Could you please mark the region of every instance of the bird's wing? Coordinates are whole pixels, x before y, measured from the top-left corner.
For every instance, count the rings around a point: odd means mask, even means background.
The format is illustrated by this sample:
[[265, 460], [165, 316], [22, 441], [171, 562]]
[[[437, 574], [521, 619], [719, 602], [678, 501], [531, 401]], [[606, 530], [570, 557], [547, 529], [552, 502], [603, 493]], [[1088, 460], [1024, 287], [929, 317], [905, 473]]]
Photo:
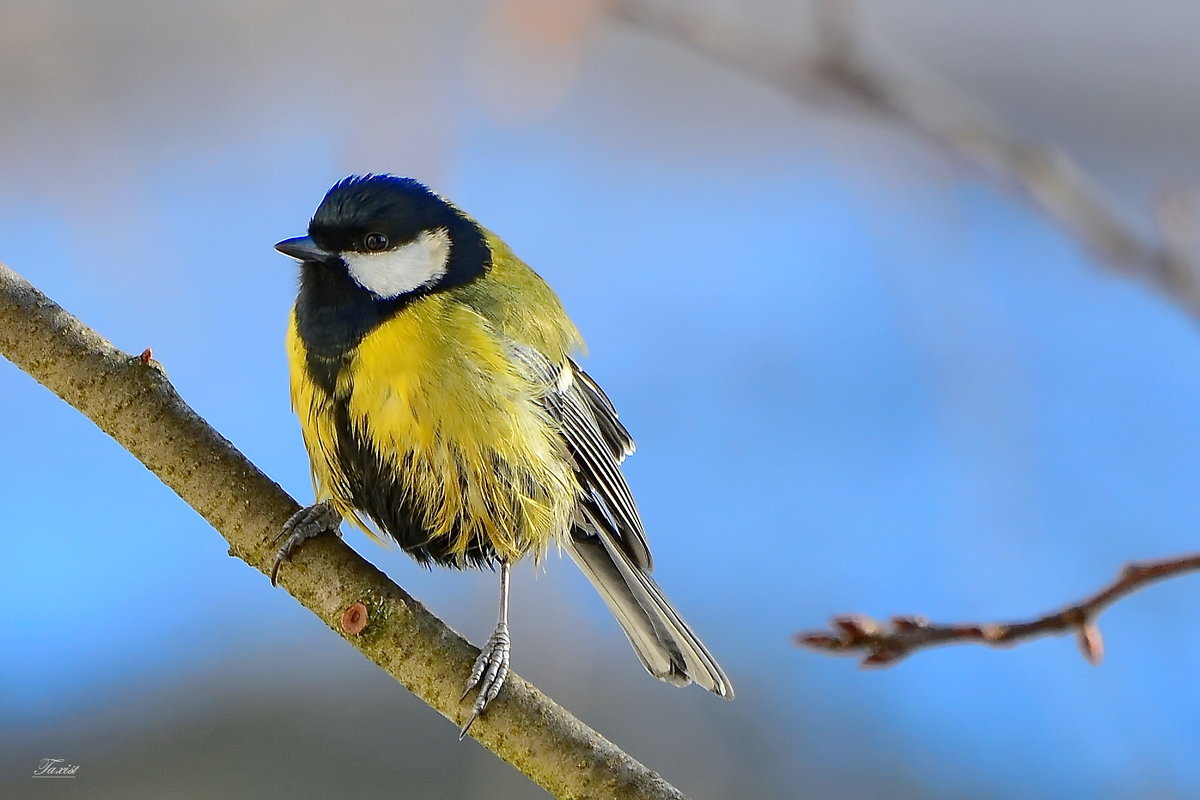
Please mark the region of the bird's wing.
[[557, 424], [566, 445], [574, 460], [577, 478], [599, 513], [601, 534], [610, 536], [638, 568], [648, 571], [652, 569], [652, 560], [642, 522], [631, 492], [619, 467], [622, 460], [635, 449], [628, 431], [619, 421], [613, 405], [594, 381], [569, 358], [556, 365], [534, 348], [513, 343], [512, 350], [515, 360], [542, 390], [539, 400]]
[[652, 561], [638, 511], [618, 466], [625, 456], [633, 452], [633, 442], [601, 388], [569, 358], [557, 365], [533, 347], [511, 345], [515, 361], [539, 390], [539, 401], [558, 426], [565, 443], [574, 460], [576, 474], [583, 491], [574, 527], [562, 544], [614, 614], [646, 669], [657, 677], [680, 686], [694, 681], [718, 695], [733, 698], [733, 688], [719, 665], [673, 607], [651, 577]]
[[610, 400], [596, 382], [573, 361], [569, 362], [582, 394], [587, 400], [599, 429], [611, 452], [618, 464], [635, 451], [635, 444], [629, 432], [619, 420], [616, 410]]

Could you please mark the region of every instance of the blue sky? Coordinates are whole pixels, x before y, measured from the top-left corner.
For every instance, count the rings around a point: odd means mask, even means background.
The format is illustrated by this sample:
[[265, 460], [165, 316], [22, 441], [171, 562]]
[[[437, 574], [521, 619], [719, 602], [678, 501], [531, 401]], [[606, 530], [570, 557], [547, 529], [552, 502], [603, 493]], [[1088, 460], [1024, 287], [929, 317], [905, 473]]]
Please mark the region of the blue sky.
[[[808, 118], [737, 84], [733, 109], [767, 119], [741, 136], [682, 137], [704, 109], [704, 87], [689, 86], [678, 113], [650, 122], [621, 115], [622, 95], [598, 77], [605, 63], [588, 63], [578, 85], [550, 112], [515, 125], [451, 103], [451, 135], [436, 162], [383, 146], [354, 152], [351, 135], [334, 125], [267, 124], [152, 149], [118, 186], [62, 198], [30, 184], [0, 192], [0, 258], [130, 353], [151, 345], [185, 399], [300, 501], [310, 496], [305, 457], [287, 403], [281, 332], [294, 287], [294, 266], [270, 245], [300, 232], [325, 189], [349, 170], [395, 171], [427, 179], [511, 243], [557, 289], [591, 347], [586, 368], [605, 386], [640, 444], [627, 469], [655, 549], [658, 580], [723, 662], [746, 701], [774, 709], [778, 742], [849, 708], [865, 751], [885, 745], [948, 796], [984, 783], [999, 797], [1134, 797], [1149, 787], [1180, 797], [1200, 792], [1194, 683], [1200, 639], [1189, 630], [1196, 588], [1183, 580], [1122, 602], [1101, 619], [1109, 650], [1101, 668], [1087, 667], [1070, 640], [1046, 640], [1008, 651], [953, 647], [920, 654], [893, 669], [872, 672], [790, 647], [789, 635], [840, 612], [923, 613], [941, 620], [1005, 619], [1046, 611], [1094, 590], [1125, 561], [1195, 548], [1200, 342], [1191, 320], [1143, 287], [1106, 275], [1062, 233], [1018, 200], [910, 142], [834, 136], [861, 123], [820, 121], [793, 140], [778, 129]], [[342, 647], [262, 577], [226, 555], [222, 540], [127, 454], [15, 368], [0, 368], [0, 480], [8, 567], [0, 592], [0, 728], [43, 729], [165, 671], [199, 671], [249, 650]], [[424, 571], [352, 534], [349, 541], [476, 641], [487, 633], [492, 578]], [[635, 681], [638, 663], [569, 561], [551, 560], [545, 577], [519, 572], [518, 596], [548, 598], [581, 623], [577, 643], [597, 641]], [[522, 660], [519, 632], [514, 668], [539, 683], [539, 665]], [[830, 761], [870, 758], [830, 747]]]

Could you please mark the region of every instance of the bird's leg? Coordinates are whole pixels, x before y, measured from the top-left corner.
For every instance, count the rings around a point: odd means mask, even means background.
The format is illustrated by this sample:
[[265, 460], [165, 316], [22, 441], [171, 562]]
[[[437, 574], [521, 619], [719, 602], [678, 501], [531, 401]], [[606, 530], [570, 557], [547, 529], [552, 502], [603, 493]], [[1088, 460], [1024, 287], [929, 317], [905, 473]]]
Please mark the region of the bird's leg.
[[464, 738], [469, 728], [499, 692], [509, 671], [511, 645], [507, 621], [508, 609], [510, 567], [508, 562], [500, 562], [500, 596], [498, 622], [492, 634], [482, 649], [474, 664], [461, 699], [465, 699], [473, 688], [478, 687], [478, 694], [470, 716], [460, 730], [460, 741]]
[[301, 509], [290, 517], [285, 523], [278, 534], [272, 539], [272, 543], [283, 542], [278, 551], [271, 572], [271, 583], [276, 586], [278, 573], [283, 562], [289, 560], [297, 547], [306, 540], [328, 532], [337, 532], [342, 521], [342, 515], [332, 507], [331, 501], [326, 500]]

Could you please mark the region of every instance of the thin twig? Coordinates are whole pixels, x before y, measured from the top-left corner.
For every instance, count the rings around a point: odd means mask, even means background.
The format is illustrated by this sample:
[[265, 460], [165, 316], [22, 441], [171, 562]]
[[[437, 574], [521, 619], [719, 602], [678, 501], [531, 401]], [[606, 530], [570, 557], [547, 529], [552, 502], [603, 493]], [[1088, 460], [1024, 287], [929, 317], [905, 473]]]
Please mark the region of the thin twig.
[[[137, 357], [119, 350], [0, 263], [0, 353], [78, 410], [137, 458], [213, 526], [229, 543], [229, 553], [265, 574], [272, 566], [276, 549], [270, 543], [285, 520], [299, 508], [291, 498], [200, 417], [179, 396], [148, 348]], [[336, 537], [326, 536], [309, 541], [283, 573], [279, 584], [339, 635], [454, 724], [442, 730], [448, 748], [456, 745], [457, 731], [471, 707], [460, 703], [462, 683], [479, 651]], [[679, 791], [516, 675], [510, 674], [501, 693], [470, 731], [475, 739], [559, 798], [684, 798]], [[251, 609], [236, 624], [244, 625], [255, 616]]]
[[1000, 623], [933, 624], [921, 617], [911, 616], [894, 617], [886, 624], [861, 615], [846, 615], [833, 618], [831, 629], [797, 634], [794, 639], [798, 645], [835, 655], [865, 654], [860, 665], [874, 667], [891, 665], [917, 650], [941, 644], [976, 643], [994, 646], [1008, 646], [1039, 636], [1060, 635], [1075, 630], [1082, 653], [1092, 664], [1098, 664], [1103, 656], [1103, 642], [1096, 619], [1112, 603], [1153, 583], [1169, 578], [1200, 570], [1200, 552], [1157, 561], [1127, 564], [1113, 582], [1082, 601], [1058, 611], [1027, 621]]
[[1200, 275], [1194, 250], [1175, 246], [1170, 230], [1159, 231], [1159, 240], [1144, 235], [1118, 212], [1111, 197], [1062, 151], [1018, 136], [955, 86], [910, 64], [883, 66], [865, 55], [854, 35], [851, 7], [845, 0], [816, 0], [817, 43], [808, 55], [752, 30], [728, 11], [719, 15], [715, 4], [654, 0], [607, 0], [612, 18], [693, 50], [714, 61], [754, 77], [801, 102], [823, 101], [834, 97], [867, 111], [885, 115], [977, 166], [998, 181], [1016, 188], [1115, 272], [1148, 283], [1196, 317], [1200, 315]]
[[[1161, 242], [1142, 235], [1115, 208], [1113, 200], [1062, 151], [1020, 137], [957, 88], [910, 65], [884, 67], [865, 55], [856, 34], [853, 6], [848, 0], [812, 0], [817, 41], [809, 55], [749, 28], [743, 19], [734, 19], [730, 6], [672, 0], [607, 0], [610, 17], [690, 49], [711, 60], [747, 74], [801, 102], [823, 101], [833, 96], [868, 111], [888, 116], [981, 168], [997, 180], [1020, 189], [1038, 209], [1047, 214], [1116, 272], [1145, 281], [1195, 316], [1200, 316], [1200, 272], [1197, 268], [1196, 201], [1191, 195], [1171, 194], [1156, 208]], [[1093, 619], [1110, 603], [1152, 582], [1200, 569], [1200, 555], [1127, 566], [1114, 584], [1079, 604], [1029, 622], [936, 626], [919, 617], [895, 617], [887, 625], [857, 614], [834, 618], [832, 630], [797, 635], [798, 644], [840, 655], [865, 651], [864, 666], [888, 665], [923, 647], [956, 642], [1008, 645], [1036, 636], [1076, 630], [1084, 655], [1095, 664], [1102, 658], [1103, 641]]]

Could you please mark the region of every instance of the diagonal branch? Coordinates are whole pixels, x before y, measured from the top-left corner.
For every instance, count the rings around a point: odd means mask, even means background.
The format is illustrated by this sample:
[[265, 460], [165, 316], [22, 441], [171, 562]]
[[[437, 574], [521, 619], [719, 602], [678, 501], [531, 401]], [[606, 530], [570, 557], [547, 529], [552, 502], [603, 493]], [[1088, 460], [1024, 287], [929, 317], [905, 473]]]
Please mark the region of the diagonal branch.
[[1192, 234], [1194, 217], [1180, 223], [1180, 197], [1171, 197], [1156, 213], [1160, 226], [1160, 239], [1145, 236], [1117, 211], [1111, 197], [1062, 151], [1018, 136], [955, 86], [911, 65], [881, 64], [856, 46], [849, 0], [814, 0], [818, 47], [807, 55], [764, 35], [755, 34], [742, 22], [718, 13], [713, 4], [655, 0], [607, 0], [611, 17], [751, 76], [803, 103], [834, 98], [896, 121], [978, 167], [1005, 185], [1013, 186], [1115, 272], [1150, 285], [1194, 315], [1200, 317], [1200, 277]]
[[1039, 636], [1064, 634], [1074, 630], [1083, 655], [1093, 664], [1098, 664], [1103, 656], [1103, 640], [1095, 619], [1112, 603], [1155, 582], [1200, 570], [1200, 552], [1153, 562], [1132, 563], [1125, 566], [1114, 581], [1086, 599], [1060, 610], [1029, 621], [1003, 623], [933, 624], [924, 618], [909, 616], [894, 617], [886, 624], [861, 615], [849, 615], [833, 618], [831, 631], [816, 631], [797, 634], [794, 641], [799, 645], [835, 655], [865, 654], [860, 665], [866, 667], [889, 666], [917, 650], [940, 644], [977, 643], [998, 647], [1016, 644]]
[[[123, 353], [0, 263], [0, 353], [77, 409], [136, 457], [228, 540], [229, 552], [265, 574], [275, 555], [269, 541], [298, 505], [182, 401], [149, 351], [133, 357]], [[398, 586], [334, 536], [309, 541], [281, 577], [280, 585], [355, 648], [457, 726], [470, 708], [459, 703], [462, 686], [478, 651]], [[682, 793], [513, 673], [502, 691], [470, 734], [556, 797], [683, 799]], [[444, 730], [447, 746], [456, 746], [454, 729]]]

